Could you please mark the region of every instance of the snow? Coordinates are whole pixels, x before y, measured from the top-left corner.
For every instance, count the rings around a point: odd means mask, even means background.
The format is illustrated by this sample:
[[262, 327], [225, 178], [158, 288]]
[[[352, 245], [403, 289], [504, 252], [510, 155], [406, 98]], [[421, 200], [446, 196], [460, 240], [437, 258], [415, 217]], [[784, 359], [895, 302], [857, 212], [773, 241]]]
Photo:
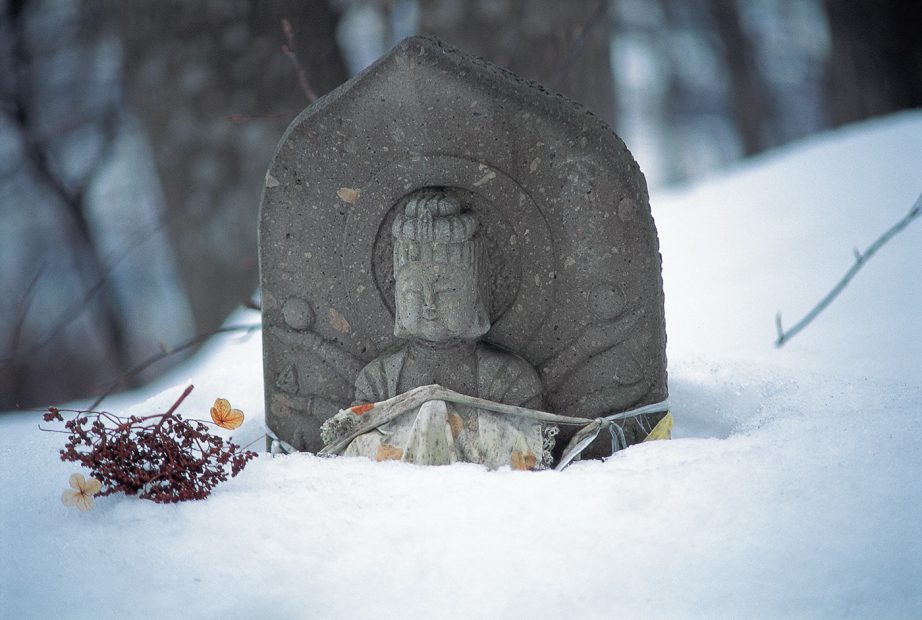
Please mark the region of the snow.
[[[651, 192], [664, 261], [671, 399], [676, 422], [674, 440], [634, 446], [605, 462], [579, 462], [563, 472], [488, 472], [475, 464], [435, 468], [351, 459], [263, 455], [205, 501], [163, 506], [123, 496], [102, 497], [88, 514], [64, 507], [58, 499], [75, 467], [56, 459], [62, 436], [36, 431], [37, 413], [20, 412], [0, 415], [0, 618], [219, 618], [534, 617], [922, 617], [922, 483], [922, 440], [914, 422], [922, 411], [922, 280], [922, 222], [917, 221], [884, 247], [817, 321], [780, 350], [773, 348], [775, 311], [790, 325], [814, 304], [851, 264], [853, 246], [862, 249], [908, 211], [922, 187], [922, 112], [912, 112], [826, 134], [748, 162], [736, 169], [682, 190]], [[246, 444], [263, 433], [259, 334], [216, 338], [196, 359], [143, 391], [110, 398], [108, 410], [146, 413], [169, 404], [190, 380], [197, 387], [180, 412], [204, 418], [214, 397], [223, 396], [249, 415], [234, 437]], [[230, 323], [257, 322], [258, 314], [242, 310]]]

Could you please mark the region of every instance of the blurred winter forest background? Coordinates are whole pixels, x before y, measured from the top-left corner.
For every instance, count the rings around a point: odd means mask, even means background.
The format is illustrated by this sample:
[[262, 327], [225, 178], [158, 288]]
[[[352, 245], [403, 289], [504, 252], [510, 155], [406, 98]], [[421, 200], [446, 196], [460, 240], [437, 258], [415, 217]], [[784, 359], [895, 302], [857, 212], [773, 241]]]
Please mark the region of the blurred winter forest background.
[[[1, 0], [0, 15], [0, 410], [60, 402], [97, 393], [116, 382], [126, 388], [148, 380], [183, 357], [163, 353], [218, 328], [235, 308], [247, 304], [257, 288], [256, 219], [263, 176], [282, 131], [305, 105], [354, 75], [405, 36], [427, 32], [571, 96], [608, 121], [636, 156], [651, 186], [681, 183], [814, 132], [922, 104], [922, 48], [916, 2], [896, 0], [309, 0], [282, 2], [251, 0]], [[139, 373], [128, 372], [154, 357], [165, 358]]]

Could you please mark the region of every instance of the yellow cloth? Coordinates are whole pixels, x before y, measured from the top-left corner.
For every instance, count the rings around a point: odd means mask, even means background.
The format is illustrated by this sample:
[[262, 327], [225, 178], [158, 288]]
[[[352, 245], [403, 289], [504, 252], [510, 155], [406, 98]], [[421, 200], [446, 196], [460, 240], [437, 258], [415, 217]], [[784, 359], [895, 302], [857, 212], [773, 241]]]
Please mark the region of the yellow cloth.
[[667, 412], [666, 414], [653, 429], [644, 440], [644, 442], [671, 438], [671, 432], [674, 424], [674, 420], [671, 412]]

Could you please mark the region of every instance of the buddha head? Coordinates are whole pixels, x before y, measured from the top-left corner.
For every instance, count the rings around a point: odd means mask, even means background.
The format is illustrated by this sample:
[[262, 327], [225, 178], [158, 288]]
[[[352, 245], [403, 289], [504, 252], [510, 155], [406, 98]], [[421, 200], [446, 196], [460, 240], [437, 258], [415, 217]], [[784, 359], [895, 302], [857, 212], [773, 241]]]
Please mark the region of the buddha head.
[[476, 218], [472, 212], [462, 212], [461, 203], [455, 195], [442, 190], [421, 190], [410, 197], [402, 213], [395, 218], [392, 229], [394, 244], [395, 306], [396, 310], [395, 335], [400, 338], [439, 342], [477, 340], [490, 329], [483, 249]]

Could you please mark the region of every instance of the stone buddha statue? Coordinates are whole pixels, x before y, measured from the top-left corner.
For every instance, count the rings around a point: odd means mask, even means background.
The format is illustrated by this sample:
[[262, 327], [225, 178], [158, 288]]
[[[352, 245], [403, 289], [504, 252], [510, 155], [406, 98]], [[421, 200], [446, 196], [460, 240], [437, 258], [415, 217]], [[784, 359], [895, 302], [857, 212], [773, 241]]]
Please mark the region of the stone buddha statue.
[[548, 465], [553, 432], [559, 427], [554, 467], [565, 467], [568, 459], [605, 457], [619, 447], [643, 441], [669, 418], [661, 260], [644, 177], [624, 143], [601, 121], [568, 99], [427, 36], [404, 40], [368, 69], [303, 111], [289, 126], [267, 171], [260, 208], [259, 241], [266, 423], [272, 451], [348, 454], [421, 463], [477, 462], [485, 465], [541, 468]]
[[[338, 413], [322, 425], [321, 433], [326, 446], [360, 425], [361, 407], [394, 398], [421, 386], [438, 385], [449, 391], [504, 404], [544, 410], [542, 382], [532, 365], [513, 353], [480, 340], [490, 330], [488, 267], [475, 213], [463, 210], [460, 200], [448, 190], [422, 190], [412, 195], [392, 225], [395, 290], [395, 336], [404, 342], [370, 362], [359, 373], [355, 381], [354, 406]], [[398, 460], [421, 464], [480, 463], [492, 468], [508, 465], [515, 469], [538, 469], [550, 466], [556, 426], [517, 416], [508, 416], [469, 406], [436, 399], [412, 404], [389, 422], [352, 440], [343, 454], [382, 460]]]

